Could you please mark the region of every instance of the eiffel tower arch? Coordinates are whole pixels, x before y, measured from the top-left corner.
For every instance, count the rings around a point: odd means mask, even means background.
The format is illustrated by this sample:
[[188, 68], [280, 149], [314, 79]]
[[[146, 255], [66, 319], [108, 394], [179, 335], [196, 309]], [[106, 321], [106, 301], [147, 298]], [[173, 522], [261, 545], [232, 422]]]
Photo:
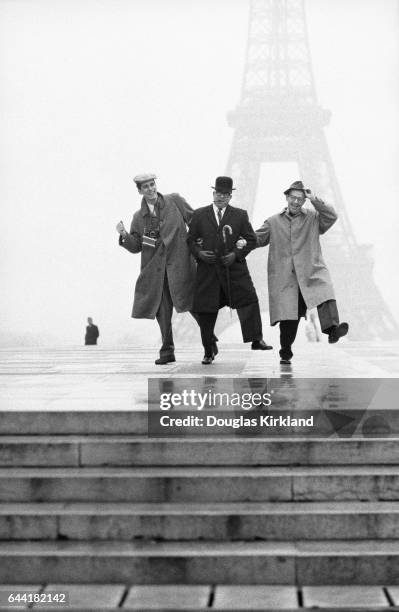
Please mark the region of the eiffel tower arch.
[[[308, 40], [304, 0], [251, 0], [246, 53], [240, 103], [228, 116], [229, 125], [235, 129], [226, 174], [233, 177], [236, 187], [235, 198], [237, 205], [247, 209], [252, 219], [262, 164], [277, 162], [296, 162], [299, 176], [293, 176], [291, 180], [301, 179], [337, 209], [339, 220], [323, 239], [323, 251], [331, 272], [342, 318], [350, 322], [352, 339], [374, 338], [387, 340], [399, 336], [399, 329], [373, 278], [373, 262], [370, 245], [358, 244], [354, 235], [334, 169], [324, 130], [332, 114], [318, 105]], [[248, 261], [263, 311], [267, 304], [266, 272], [265, 268], [266, 252], [260, 248], [249, 256]], [[265, 217], [279, 211], [273, 202]], [[223, 328], [229, 324], [228, 318], [223, 316]]]

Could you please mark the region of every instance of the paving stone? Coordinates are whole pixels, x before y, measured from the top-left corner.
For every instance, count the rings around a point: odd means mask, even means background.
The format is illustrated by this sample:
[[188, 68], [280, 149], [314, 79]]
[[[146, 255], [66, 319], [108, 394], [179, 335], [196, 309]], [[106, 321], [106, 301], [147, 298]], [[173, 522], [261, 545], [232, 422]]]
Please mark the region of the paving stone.
[[121, 609], [140, 610], [146, 609], [163, 610], [173, 609], [174, 610], [207, 609], [207, 606], [210, 594], [210, 586], [180, 585], [163, 585], [165, 586], [154, 585], [150, 586], [135, 586], [131, 588], [125, 601]]
[[[78, 585], [74, 584], [48, 584], [43, 593], [66, 593], [69, 604], [64, 606], [67, 610], [71, 607], [79, 607], [80, 609], [95, 610], [112, 609], [117, 608], [125, 591], [125, 586], [116, 584], [82, 584]], [[59, 604], [34, 604], [33, 609], [64, 608]]]
[[298, 604], [297, 591], [295, 586], [274, 586], [222, 585], [218, 585], [216, 588], [213, 606], [215, 610], [239, 610], [243, 609], [254, 610], [264, 610], [267, 608], [273, 608], [273, 610], [284, 610], [296, 608]]
[[399, 606], [399, 586], [388, 586], [387, 588], [390, 596], [391, 597], [394, 604], [394, 605]]
[[304, 607], [333, 608], [348, 610], [348, 608], [355, 608], [369, 610], [374, 607], [389, 608], [389, 603], [381, 586], [372, 587], [364, 585], [358, 586], [324, 586], [313, 586], [303, 587], [303, 603]]
[[19, 609], [28, 609], [29, 605], [29, 602], [25, 603], [12, 603], [8, 601], [8, 597], [12, 594], [23, 593], [31, 594], [33, 595], [40, 592], [42, 587], [39, 585], [35, 585], [27, 584], [29, 585], [13, 584], [0, 584], [0, 611]]

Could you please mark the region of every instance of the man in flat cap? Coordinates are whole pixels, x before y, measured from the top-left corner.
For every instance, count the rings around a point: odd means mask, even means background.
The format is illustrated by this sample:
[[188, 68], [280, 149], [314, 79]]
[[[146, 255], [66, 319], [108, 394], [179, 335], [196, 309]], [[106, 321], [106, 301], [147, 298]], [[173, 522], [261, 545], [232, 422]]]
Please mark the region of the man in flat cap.
[[191, 251], [198, 263], [194, 295], [193, 310], [198, 315], [202, 341], [205, 353], [202, 362], [205, 366], [212, 363], [214, 357], [212, 343], [214, 329], [219, 309], [225, 306], [236, 309], [239, 317], [244, 342], [252, 342], [252, 350], [263, 350], [272, 349], [263, 340], [261, 319], [258, 298], [249, 273], [245, 259], [246, 255], [256, 247], [256, 236], [252, 228], [246, 211], [229, 205], [232, 196], [233, 182], [230, 177], [217, 177], [213, 191], [213, 204], [195, 210], [191, 222], [187, 241]]
[[[129, 233], [121, 220], [116, 227], [119, 234], [119, 244], [132, 253], [141, 252], [141, 272], [136, 283], [132, 317], [136, 318], [157, 319], [161, 331], [162, 341], [159, 358], [155, 362], [158, 366], [175, 361], [174, 345], [172, 329], [172, 319], [173, 307], [179, 312], [191, 311], [196, 267], [187, 245], [187, 227], [194, 212], [187, 202], [177, 193], [163, 195], [157, 191], [155, 174], [139, 174], [133, 178], [139, 192], [143, 196], [140, 209], [134, 213]], [[214, 338], [214, 347], [217, 352], [216, 342]]]
[[[303, 181], [295, 181], [284, 193], [288, 205], [283, 211], [268, 218], [257, 232], [258, 247], [269, 245], [268, 270], [269, 305], [271, 325], [280, 324], [280, 364], [290, 364], [293, 356], [292, 349], [296, 336], [300, 318], [306, 315], [306, 310], [317, 307], [322, 332], [328, 335], [329, 344], [335, 343], [348, 332], [348, 323], [340, 323], [334, 292], [330, 276], [322, 255], [319, 236], [327, 231], [337, 220], [337, 215], [333, 207], [328, 205], [321, 199], [315, 196], [310, 189], [305, 189]], [[303, 208], [307, 197], [315, 209]]]

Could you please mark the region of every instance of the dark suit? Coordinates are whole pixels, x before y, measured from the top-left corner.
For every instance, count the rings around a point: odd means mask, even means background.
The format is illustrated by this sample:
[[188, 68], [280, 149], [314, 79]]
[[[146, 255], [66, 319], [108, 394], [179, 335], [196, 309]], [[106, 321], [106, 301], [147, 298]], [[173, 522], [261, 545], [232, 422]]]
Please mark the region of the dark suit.
[[[240, 320], [244, 343], [262, 339], [262, 328], [257, 294], [252, 282], [245, 259], [246, 255], [257, 246], [256, 235], [249, 221], [247, 211], [227, 205], [225, 209], [220, 226], [216, 221], [213, 206], [211, 205], [195, 210], [191, 222], [187, 241], [190, 249], [198, 263], [194, 292], [193, 311], [198, 313], [205, 353], [209, 355], [211, 338], [219, 309], [226, 305], [236, 309]], [[210, 264], [202, 261], [198, 255], [200, 251], [213, 251], [217, 257], [216, 263]], [[232, 265], [228, 268], [223, 265], [220, 259], [225, 253], [235, 252], [236, 258]], [[235, 248], [235, 244], [240, 237], [245, 239], [248, 244], [242, 249]], [[230, 226], [232, 231], [231, 235], [226, 232], [226, 244], [224, 243], [222, 230], [225, 225]]]

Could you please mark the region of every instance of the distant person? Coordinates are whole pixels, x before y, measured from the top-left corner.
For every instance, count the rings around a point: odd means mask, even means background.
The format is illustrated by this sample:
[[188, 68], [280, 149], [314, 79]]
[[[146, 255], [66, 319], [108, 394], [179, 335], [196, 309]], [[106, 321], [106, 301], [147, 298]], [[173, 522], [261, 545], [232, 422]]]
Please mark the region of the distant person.
[[[132, 317], [140, 319], [157, 319], [160, 328], [162, 340], [159, 356], [155, 361], [156, 366], [175, 362], [175, 349], [172, 328], [173, 307], [179, 313], [191, 311], [192, 306], [196, 267], [195, 262], [190, 253], [187, 243], [187, 229], [193, 214], [193, 209], [179, 193], [163, 194], [157, 191], [156, 176], [148, 173], [136, 175], [133, 179], [142, 198], [140, 208], [134, 213], [129, 233], [121, 220], [115, 228], [119, 234], [119, 244], [132, 253], [141, 253], [141, 271], [136, 283], [134, 298]], [[213, 336], [213, 351], [217, 353], [216, 337]]]
[[88, 320], [88, 324], [86, 328], [85, 341], [85, 345], [95, 345], [97, 344], [97, 340], [99, 336], [99, 332], [98, 328], [93, 322], [92, 318], [88, 316], [87, 322]]
[[[259, 247], [270, 245], [268, 257], [268, 275], [269, 305], [271, 325], [280, 324], [280, 364], [290, 364], [293, 356], [292, 345], [295, 340], [300, 319], [305, 315], [307, 309], [317, 308], [322, 332], [328, 335], [328, 343], [335, 343], [348, 332], [349, 327], [347, 323], [340, 323], [335, 297], [330, 275], [322, 256], [319, 236], [327, 231], [337, 220], [337, 215], [333, 207], [326, 204], [323, 200], [316, 197], [310, 189], [306, 189], [301, 181], [295, 181], [285, 192], [287, 206], [283, 211], [268, 218], [257, 232]], [[314, 210], [302, 208], [307, 198], [312, 202]]]

